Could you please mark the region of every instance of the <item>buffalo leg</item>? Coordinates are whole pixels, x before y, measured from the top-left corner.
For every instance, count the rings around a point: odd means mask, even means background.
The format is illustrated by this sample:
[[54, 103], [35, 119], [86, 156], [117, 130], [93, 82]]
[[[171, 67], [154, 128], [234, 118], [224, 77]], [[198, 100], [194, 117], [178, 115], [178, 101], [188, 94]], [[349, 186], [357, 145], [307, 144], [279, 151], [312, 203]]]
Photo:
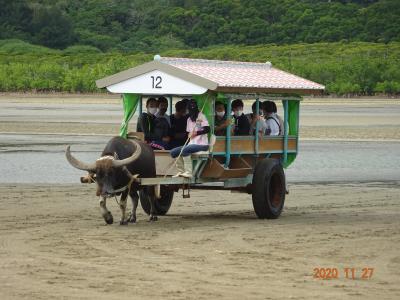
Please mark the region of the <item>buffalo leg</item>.
[[106, 197], [104, 197], [100, 199], [100, 205], [101, 213], [104, 219], [107, 224], [112, 224], [113, 222], [113, 217], [110, 211], [107, 209], [106, 204]]
[[152, 187], [149, 187], [149, 198], [148, 196], [150, 203], [150, 217], [149, 221], [157, 221], [158, 219], [157, 215], [156, 214], [155, 203], [156, 199], [155, 194], [155, 190], [156, 186]]
[[131, 200], [132, 204], [132, 208], [130, 216], [127, 222], [136, 223], [136, 212], [138, 204], [139, 199], [139, 195], [138, 195], [137, 191], [135, 191], [131, 190], [130, 195]]
[[121, 225], [127, 225], [128, 222], [125, 217], [126, 217], [126, 209], [127, 203], [128, 191], [124, 191], [121, 196], [119, 204], [121, 212], [120, 226]]

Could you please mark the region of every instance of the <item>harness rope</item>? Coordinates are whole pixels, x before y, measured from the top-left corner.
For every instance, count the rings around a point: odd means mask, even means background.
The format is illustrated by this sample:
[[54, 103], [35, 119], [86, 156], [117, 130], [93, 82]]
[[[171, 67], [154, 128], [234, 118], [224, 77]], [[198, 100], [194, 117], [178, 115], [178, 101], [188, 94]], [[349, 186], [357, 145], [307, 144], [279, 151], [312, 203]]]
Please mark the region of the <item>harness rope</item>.
[[[130, 179], [127, 185], [119, 189], [115, 190], [114, 189], [114, 193], [122, 192], [128, 189], [128, 196], [130, 193], [131, 187], [134, 181], [136, 180], [137, 176], [138, 175], [133, 175]], [[88, 175], [89, 179], [98, 184], [94, 177], [89, 174], [91, 173], [88, 173]], [[115, 199], [118, 205], [120, 205], [117, 199], [117, 197], [115, 194]], [[101, 198], [101, 196], [98, 197]], [[104, 198], [109, 198], [107, 197], [106, 197]]]

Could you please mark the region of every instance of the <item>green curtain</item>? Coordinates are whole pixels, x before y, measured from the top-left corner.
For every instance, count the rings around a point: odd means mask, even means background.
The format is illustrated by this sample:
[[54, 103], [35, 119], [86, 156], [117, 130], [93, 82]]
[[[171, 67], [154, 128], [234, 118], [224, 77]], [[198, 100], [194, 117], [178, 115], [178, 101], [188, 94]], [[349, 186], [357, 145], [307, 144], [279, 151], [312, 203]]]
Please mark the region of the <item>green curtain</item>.
[[124, 138], [127, 138], [128, 129], [128, 125], [136, 110], [139, 103], [140, 95], [134, 94], [123, 94], [122, 98], [124, 114], [124, 118], [120, 128], [120, 136]]
[[218, 92], [220, 93], [217, 93], [216, 97], [216, 101], [221, 102], [226, 105], [228, 104], [228, 100], [224, 93]]
[[[298, 124], [299, 120], [298, 120], [300, 104], [300, 101], [296, 100], [289, 100], [288, 103], [288, 119], [289, 131], [289, 135], [293, 135], [297, 136], [298, 134]], [[289, 153], [287, 157], [287, 161], [283, 168], [285, 168], [289, 167], [292, 164], [296, 157], [297, 153]]]

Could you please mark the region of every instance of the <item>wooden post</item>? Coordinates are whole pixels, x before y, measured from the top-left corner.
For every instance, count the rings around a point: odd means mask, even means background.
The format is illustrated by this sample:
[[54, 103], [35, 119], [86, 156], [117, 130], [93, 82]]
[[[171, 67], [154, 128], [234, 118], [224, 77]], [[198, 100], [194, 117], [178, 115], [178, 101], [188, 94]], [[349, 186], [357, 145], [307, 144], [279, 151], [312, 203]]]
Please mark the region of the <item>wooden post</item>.
[[169, 115], [171, 116], [173, 112], [172, 103], [173, 103], [172, 98], [172, 96], [169, 96]]
[[139, 101], [139, 117], [142, 113], [142, 109], [143, 111], [142, 104], [142, 98], [143, 98], [141, 94]]
[[[226, 134], [225, 157], [225, 168], [229, 168], [231, 151], [231, 131], [232, 123], [230, 122], [226, 129], [227, 130]], [[232, 108], [231, 105], [231, 99], [229, 96], [228, 100], [227, 109], [227, 118], [231, 119]]]
[[287, 161], [288, 142], [288, 100], [284, 99], [283, 101], [284, 113], [284, 136], [283, 155], [283, 164], [286, 165]]
[[299, 99], [298, 104], [297, 115], [296, 132], [296, 156], [298, 152], [299, 138], [299, 125], [300, 119], [299, 121], [300, 113], [300, 103], [301, 103]]
[[[259, 121], [258, 119], [256, 123], [255, 138], [255, 151], [256, 157], [258, 157], [259, 151]], [[259, 98], [256, 98], [256, 115], [259, 116]]]

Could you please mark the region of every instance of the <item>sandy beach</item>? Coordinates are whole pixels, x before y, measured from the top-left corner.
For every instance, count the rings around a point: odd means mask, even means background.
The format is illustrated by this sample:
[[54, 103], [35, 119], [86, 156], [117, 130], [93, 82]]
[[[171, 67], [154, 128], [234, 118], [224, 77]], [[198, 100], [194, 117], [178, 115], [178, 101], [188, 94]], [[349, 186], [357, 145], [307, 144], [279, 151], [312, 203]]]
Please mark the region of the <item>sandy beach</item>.
[[[142, 209], [138, 208], [138, 224], [105, 226], [100, 214], [94, 186], [63, 182], [55, 168], [70, 170], [70, 166], [62, 159], [65, 143], [71, 143], [84, 158], [96, 154], [110, 136], [118, 133], [122, 112], [118, 98], [106, 96], [48, 96], [0, 95], [0, 102], [0, 196], [0, 299], [7, 299], [223, 299], [400, 299], [400, 175], [400, 101], [395, 99], [306, 99], [302, 105], [301, 118], [302, 152], [287, 175], [292, 179], [283, 214], [278, 220], [258, 220], [253, 211], [250, 195], [221, 191], [192, 191], [191, 199], [183, 199], [180, 193], [176, 193], [169, 214], [150, 224]], [[337, 268], [338, 278], [326, 280], [314, 277], [316, 268]], [[15, 172], [30, 159], [39, 160], [35, 165], [36, 179], [28, 166]], [[40, 174], [51, 172], [45, 167], [47, 158], [55, 165], [54, 174], [40, 178]], [[108, 206], [115, 218], [119, 218], [119, 207], [110, 198]], [[362, 278], [364, 268], [374, 269], [371, 277]], [[362, 159], [353, 154], [356, 150], [364, 151]], [[351, 154], [343, 161], [340, 154], [346, 151]], [[321, 154], [311, 152], [318, 147]], [[354, 268], [354, 277], [348, 272]], [[350, 165], [354, 173], [347, 170]]]
[[[255, 219], [249, 196], [215, 191], [210, 202], [210, 192], [192, 192], [192, 199], [183, 199], [177, 195], [169, 216], [162, 217], [157, 223], [149, 223], [146, 216], [139, 210], [139, 221], [136, 225], [122, 226], [116, 225], [106, 226], [99, 215], [97, 202], [91, 186], [33, 186], [27, 185], [1, 186], [2, 201], [0, 228], [1, 289], [2, 299], [118, 299], [122, 298], [141, 299], [375, 299], [397, 299], [400, 295], [400, 255], [398, 249], [400, 238], [400, 188], [398, 183], [371, 183], [365, 184], [294, 185], [287, 198], [285, 211], [280, 219], [272, 221]], [[313, 278], [315, 268], [338, 268], [340, 278], [327, 280]], [[375, 268], [371, 279], [361, 279], [362, 268]], [[356, 279], [346, 278], [344, 268], [356, 268]], [[113, 200], [108, 206], [116, 217], [120, 213], [116, 204]]]

